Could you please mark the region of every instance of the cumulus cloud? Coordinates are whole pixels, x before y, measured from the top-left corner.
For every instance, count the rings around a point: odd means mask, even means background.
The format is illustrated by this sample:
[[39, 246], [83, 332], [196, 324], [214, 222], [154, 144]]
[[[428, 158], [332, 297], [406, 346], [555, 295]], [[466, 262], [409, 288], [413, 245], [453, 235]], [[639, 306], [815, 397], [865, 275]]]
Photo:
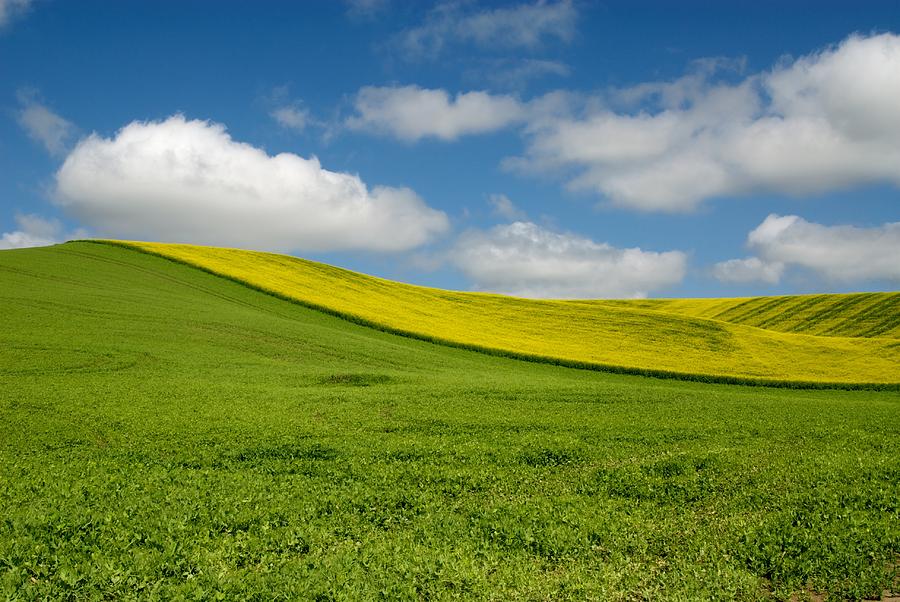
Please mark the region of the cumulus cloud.
[[717, 263], [713, 269], [713, 275], [722, 282], [743, 284], [760, 282], [774, 284], [779, 282], [784, 270], [784, 264], [780, 262], [766, 262], [755, 256], [741, 259], [732, 259]]
[[0, 27], [7, 25], [15, 15], [20, 14], [28, 8], [32, 1], [33, 0], [0, 0]]
[[573, 234], [553, 232], [530, 222], [514, 222], [485, 231], [473, 230], [462, 234], [449, 256], [451, 262], [473, 281], [477, 290], [529, 297], [558, 298], [582, 298], [645, 297], [651, 292], [680, 283], [685, 276], [687, 257], [680, 251], [657, 252], [645, 251], [638, 248], [620, 249]]
[[453, 98], [443, 89], [424, 89], [417, 86], [399, 87], [366, 87], [361, 89], [355, 99], [356, 114], [347, 119], [345, 124], [348, 128], [390, 135], [406, 141], [416, 141], [422, 138], [432, 137], [444, 140], [454, 140], [462, 135], [484, 133], [498, 130], [525, 119], [527, 110], [515, 97], [504, 95], [493, 95], [479, 91], [458, 94]]
[[[524, 156], [506, 163], [514, 169], [572, 173], [571, 187], [593, 191], [618, 205], [648, 211], [688, 211], [706, 199], [764, 191], [794, 195], [807, 195], [883, 181], [900, 186], [900, 44], [900, 35], [884, 34], [871, 36], [851, 36], [838, 45], [794, 60], [784, 59], [768, 72], [734, 78], [741, 66], [719, 60], [700, 62], [690, 73], [673, 82], [652, 82], [613, 92], [578, 114], [540, 120], [528, 126], [529, 146]], [[720, 77], [724, 68], [730, 77]]]
[[488, 198], [488, 202], [492, 209], [493, 214], [502, 218], [512, 221], [525, 219], [526, 215], [504, 194], [491, 194]]
[[900, 281], [900, 222], [888, 223], [875, 227], [858, 227], [845, 225], [829, 226], [809, 222], [796, 215], [782, 216], [771, 214], [755, 229], [748, 235], [748, 245], [765, 262], [774, 262], [806, 268], [831, 281], [854, 282], [881, 279]]
[[533, 50], [552, 40], [568, 42], [574, 37], [578, 14], [571, 0], [550, 1], [539, 0], [535, 2], [484, 10], [470, 10], [470, 5], [462, 2], [443, 2], [430, 11], [423, 24], [403, 32], [396, 40], [406, 57], [413, 60], [437, 57], [446, 47], [457, 44], [474, 44], [483, 48], [496, 48], [516, 50]]
[[380, 187], [369, 189], [359, 176], [325, 170], [314, 156], [308, 159], [287, 152], [273, 156], [254, 146], [233, 140], [223, 125], [176, 116], [157, 122], [131, 122], [110, 139], [94, 134], [78, 143], [56, 174], [56, 202], [102, 236], [188, 242], [280, 251], [321, 251], [351, 249], [401, 251], [421, 245], [448, 228], [447, 215], [429, 207], [410, 188]]
[[0, 249], [11, 249], [54, 245], [61, 242], [63, 227], [59, 221], [54, 219], [46, 219], [34, 214], [19, 214], [14, 217], [18, 228], [17, 230], [0, 234]]
[[771, 213], [759, 226], [748, 234], [747, 245], [756, 255], [743, 259], [733, 259], [715, 264], [713, 274], [721, 281], [738, 283], [761, 282], [778, 283], [786, 268], [793, 266], [810, 270], [826, 280], [847, 283], [871, 280], [889, 280], [900, 281], [900, 222], [887, 223], [880, 226], [867, 228], [844, 225], [830, 226], [809, 222], [796, 215], [782, 216]]
[[59, 155], [65, 152], [67, 144], [75, 132], [76, 128], [72, 123], [52, 111], [38, 100], [37, 91], [30, 89], [20, 89], [17, 94], [20, 105], [16, 117], [19, 124], [33, 140], [41, 144], [52, 155]]

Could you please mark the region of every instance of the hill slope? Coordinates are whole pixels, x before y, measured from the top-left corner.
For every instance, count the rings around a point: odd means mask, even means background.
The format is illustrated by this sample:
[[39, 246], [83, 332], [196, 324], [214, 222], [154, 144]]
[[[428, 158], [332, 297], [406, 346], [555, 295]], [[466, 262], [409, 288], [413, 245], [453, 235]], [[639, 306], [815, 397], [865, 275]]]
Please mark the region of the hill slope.
[[798, 295], [767, 297], [711, 299], [667, 299], [617, 302], [607, 301], [612, 304], [622, 304], [627, 307], [637, 307], [752, 326], [777, 331], [826, 336], [874, 338], [878, 337], [900, 339], [900, 293], [894, 292], [869, 293]]
[[556, 600], [783, 600], [806, 589], [844, 600], [877, 595], [898, 576], [900, 488], [900, 392], [777, 389], [720, 385], [601, 373], [496, 357], [384, 333], [290, 303], [187, 266], [122, 248], [90, 243], [0, 252], [0, 597], [5, 599]]
[[[778, 316], [770, 299], [748, 300], [622, 301], [544, 301], [425, 288], [384, 280], [289, 256], [250, 251], [186, 245], [112, 241], [119, 244], [193, 265], [271, 293], [390, 331], [479, 350], [570, 365], [653, 375], [669, 375], [727, 382], [763, 382], [773, 384], [839, 385], [890, 384], [900, 383], [900, 340], [887, 336], [868, 338], [864, 336], [810, 336], [798, 332], [822, 328], [865, 335], [896, 332], [898, 293], [864, 300], [869, 312], [849, 313], [850, 321], [839, 320], [841, 310], [850, 306], [841, 296], [821, 301], [832, 312], [825, 321], [818, 312], [813, 320], [787, 303], [785, 321], [793, 320], [790, 333], [751, 326], [751, 314], [772, 321]], [[753, 314], [744, 305], [758, 303], [769, 312]]]

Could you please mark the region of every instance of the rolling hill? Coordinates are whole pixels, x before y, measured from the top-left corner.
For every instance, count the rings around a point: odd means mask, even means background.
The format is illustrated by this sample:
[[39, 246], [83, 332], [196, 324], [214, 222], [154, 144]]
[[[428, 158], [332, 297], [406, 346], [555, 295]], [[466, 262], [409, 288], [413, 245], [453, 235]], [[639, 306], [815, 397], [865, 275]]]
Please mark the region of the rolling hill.
[[[805, 390], [702, 383], [590, 371], [483, 354], [383, 332], [290, 302], [188, 266], [119, 246], [73, 243], [51, 247], [0, 252], [0, 592], [3, 599], [482, 600], [773, 600], [814, 594], [836, 599], [875, 597], [898, 581], [900, 457], [900, 393], [893, 391]], [[348, 289], [368, 283], [348, 274]]]
[[492, 353], [571, 366], [639, 374], [725, 382], [799, 386], [897, 386], [900, 382], [900, 293], [779, 297], [748, 299], [703, 299], [631, 301], [572, 301], [536, 300], [426, 288], [389, 281], [298, 258], [262, 252], [175, 244], [103, 241], [154, 254], [191, 265], [269, 293], [381, 329], [413, 337]]
[[629, 301], [623, 303], [628, 307], [636, 307], [753, 326], [773, 331], [827, 336], [900, 339], [900, 292], [880, 292], [873, 293], [831, 294], [741, 298], [709, 299], [681, 299]]

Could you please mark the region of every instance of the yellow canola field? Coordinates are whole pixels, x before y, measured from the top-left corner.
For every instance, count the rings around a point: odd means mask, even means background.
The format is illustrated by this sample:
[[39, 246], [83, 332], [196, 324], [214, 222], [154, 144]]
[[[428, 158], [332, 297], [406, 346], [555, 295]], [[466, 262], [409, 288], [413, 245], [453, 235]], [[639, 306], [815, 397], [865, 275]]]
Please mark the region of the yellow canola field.
[[[740, 322], [736, 308], [753, 299], [630, 301], [569, 301], [524, 299], [490, 294], [448, 291], [394, 282], [295, 257], [254, 251], [162, 243], [104, 241], [167, 257], [249, 285], [258, 289], [396, 333], [507, 355], [572, 365], [646, 374], [671, 375], [726, 382], [766, 382], [846, 385], [900, 383], [900, 344], [896, 328], [886, 331], [894, 336], [817, 336], [762, 328]], [[890, 314], [881, 318], [886, 323], [898, 319], [896, 298]], [[840, 333], [840, 315], [830, 316], [831, 328]], [[719, 317], [731, 309], [733, 322]]]
[[630, 301], [605, 301], [609, 304], [623, 304], [628, 307], [637, 307], [760, 327], [771, 330], [828, 336], [900, 338], [900, 293], [894, 292], [800, 295], [768, 297], [702, 299], [669, 299]]

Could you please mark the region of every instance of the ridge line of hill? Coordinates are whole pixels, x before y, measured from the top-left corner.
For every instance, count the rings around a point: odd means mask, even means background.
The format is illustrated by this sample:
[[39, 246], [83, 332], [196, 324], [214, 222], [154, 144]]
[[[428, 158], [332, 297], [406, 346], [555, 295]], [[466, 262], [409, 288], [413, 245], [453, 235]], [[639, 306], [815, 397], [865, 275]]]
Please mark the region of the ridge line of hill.
[[[286, 294], [278, 291], [211, 268], [196, 262], [162, 253], [133, 242], [101, 239], [89, 239], [69, 242], [81, 242], [119, 247], [154, 256], [194, 268], [288, 302], [341, 318], [353, 323], [388, 333], [441, 345], [454, 347], [491, 355], [574, 368], [621, 374], [710, 383], [804, 389], [887, 390], [900, 390], [900, 382], [852, 382], [770, 378], [683, 371], [622, 365], [593, 361], [587, 361], [493, 347], [461, 341], [389, 325], [357, 314]], [[695, 316], [679, 316], [685, 318], [710, 322], [720, 322], [705, 317]], [[764, 330], [759, 327], [723, 322], [732, 326]], [[395, 284], [391, 281], [362, 274], [358, 274], [385, 282]], [[415, 287], [436, 291], [444, 290], [425, 287]], [[766, 331], [781, 334], [792, 334], [776, 331]], [[652, 313], [670, 313], [657, 310]], [[356, 272], [335, 268], [355, 274]], [[816, 336], [799, 334], [797, 336]]]

